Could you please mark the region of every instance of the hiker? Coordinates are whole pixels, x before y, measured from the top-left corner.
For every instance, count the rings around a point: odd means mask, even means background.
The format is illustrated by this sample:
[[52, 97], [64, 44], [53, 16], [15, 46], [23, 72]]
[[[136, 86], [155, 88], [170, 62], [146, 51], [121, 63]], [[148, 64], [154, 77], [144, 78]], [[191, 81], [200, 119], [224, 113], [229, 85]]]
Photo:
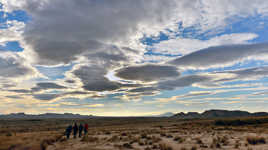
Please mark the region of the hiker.
[[80, 123], [79, 128], [79, 138], [81, 138], [83, 129], [84, 128], [82, 124], [83, 123]]
[[74, 138], [76, 138], [78, 129], [77, 123], [75, 123], [73, 128], [73, 132]]
[[89, 124], [85, 123], [84, 128], [84, 134], [87, 135], [88, 131], [88, 125]]
[[68, 140], [72, 131], [72, 125], [69, 125], [66, 129], [65, 133], [67, 137]]

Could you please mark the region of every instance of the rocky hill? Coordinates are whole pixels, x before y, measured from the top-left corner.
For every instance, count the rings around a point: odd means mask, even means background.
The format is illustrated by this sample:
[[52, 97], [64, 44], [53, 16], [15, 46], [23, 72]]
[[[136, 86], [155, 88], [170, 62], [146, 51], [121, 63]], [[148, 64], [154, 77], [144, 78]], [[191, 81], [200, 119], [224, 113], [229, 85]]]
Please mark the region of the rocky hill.
[[174, 115], [173, 117], [175, 117], [185, 119], [203, 118], [222, 118], [239, 117], [249, 117], [253, 116], [255, 117], [264, 116], [268, 116], [268, 113], [266, 112], [262, 112], [250, 113], [246, 111], [241, 111], [237, 110], [233, 111], [225, 110], [208, 110], [202, 113], [192, 112], [185, 113], [181, 112]]

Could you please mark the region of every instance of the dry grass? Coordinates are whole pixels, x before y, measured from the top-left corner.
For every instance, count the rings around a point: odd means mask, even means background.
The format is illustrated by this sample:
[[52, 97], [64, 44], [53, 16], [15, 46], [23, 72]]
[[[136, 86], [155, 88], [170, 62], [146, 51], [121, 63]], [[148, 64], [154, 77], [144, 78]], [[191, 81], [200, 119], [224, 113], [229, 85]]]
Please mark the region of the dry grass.
[[[124, 119], [120, 118], [110, 119], [103, 118], [99, 119], [93, 119], [88, 122], [90, 127], [88, 135], [80, 139], [73, 140], [72, 137], [68, 140], [62, 137], [62, 133], [65, 129], [72, 121], [62, 123], [58, 121], [49, 120], [40, 122], [38, 126], [35, 124], [31, 125], [29, 121], [23, 122], [19, 122], [24, 124], [18, 125], [19, 129], [15, 129], [11, 126], [17, 121], [6, 122], [5, 126], [1, 125], [2, 122], [0, 120], [0, 150], [14, 149], [17, 150], [58, 150], [62, 149], [71, 150], [86, 150], [90, 149], [99, 150], [119, 150], [123, 149], [148, 150], [166, 150], [179, 149], [183, 150], [208, 149], [246, 149], [251, 148], [255, 145], [258, 145], [252, 149], [261, 147], [260, 149], [268, 146], [265, 140], [268, 138], [268, 124], [235, 126], [219, 126], [214, 124], [215, 120], [185, 120], [187, 121], [167, 119], [162, 120], [158, 118], [148, 119], [144, 119], [128, 118]], [[249, 133], [254, 136], [248, 137]], [[26, 122], [27, 126], [23, 126]]]

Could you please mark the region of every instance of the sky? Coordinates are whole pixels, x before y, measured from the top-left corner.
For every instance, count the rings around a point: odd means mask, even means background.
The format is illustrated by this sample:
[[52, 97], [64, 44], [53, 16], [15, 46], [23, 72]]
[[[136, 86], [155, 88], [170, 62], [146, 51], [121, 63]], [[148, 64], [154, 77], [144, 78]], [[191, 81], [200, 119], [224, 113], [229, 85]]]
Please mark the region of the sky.
[[155, 115], [167, 112], [201, 112], [211, 109], [244, 110], [251, 112], [267, 111], [268, 105], [268, 1], [260, 0], [148, 0], [81, 0], [77, 1], [55, 0], [0, 0], [0, 114], [24, 112], [29, 114], [52, 113], [74, 113], [103, 116], [132, 116]]

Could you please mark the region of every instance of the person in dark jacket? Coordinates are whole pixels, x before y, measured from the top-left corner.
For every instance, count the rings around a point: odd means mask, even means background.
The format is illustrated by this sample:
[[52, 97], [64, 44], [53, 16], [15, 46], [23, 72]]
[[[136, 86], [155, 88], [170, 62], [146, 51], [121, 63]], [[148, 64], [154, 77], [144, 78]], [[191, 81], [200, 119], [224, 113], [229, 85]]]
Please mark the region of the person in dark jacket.
[[72, 125], [69, 125], [66, 129], [65, 133], [67, 137], [68, 140], [72, 131]]
[[80, 122], [79, 129], [79, 138], [81, 138], [83, 129], [84, 128], [82, 124]]
[[87, 135], [88, 131], [88, 125], [89, 124], [85, 123], [84, 128], [84, 134]]
[[76, 138], [78, 129], [77, 123], [75, 123], [75, 125], [73, 127], [73, 132], [74, 138]]

